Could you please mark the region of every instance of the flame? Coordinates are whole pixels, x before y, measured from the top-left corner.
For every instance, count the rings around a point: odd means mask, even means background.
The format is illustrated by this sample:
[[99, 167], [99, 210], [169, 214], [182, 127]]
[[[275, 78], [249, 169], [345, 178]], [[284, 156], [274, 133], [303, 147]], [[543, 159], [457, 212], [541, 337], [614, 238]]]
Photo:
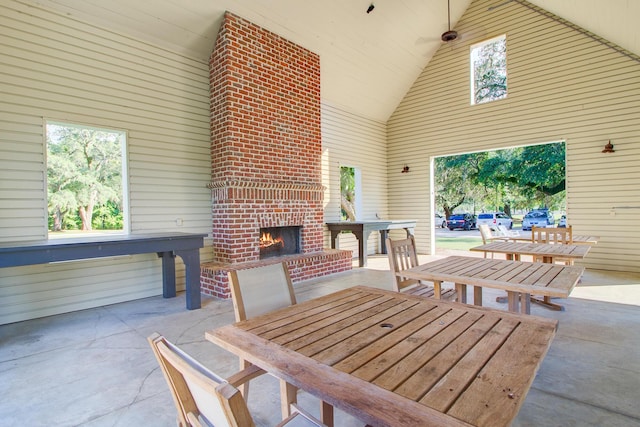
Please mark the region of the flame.
[[275, 245], [279, 245], [284, 246], [284, 241], [282, 238], [278, 238], [274, 239], [271, 234], [267, 232], [263, 232], [259, 240], [260, 248], [266, 248]]

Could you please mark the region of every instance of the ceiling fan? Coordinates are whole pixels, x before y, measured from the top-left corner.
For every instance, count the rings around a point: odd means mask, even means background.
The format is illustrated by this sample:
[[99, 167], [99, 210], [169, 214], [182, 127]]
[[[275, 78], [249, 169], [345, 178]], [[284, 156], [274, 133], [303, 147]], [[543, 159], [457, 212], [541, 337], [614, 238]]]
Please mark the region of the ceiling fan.
[[450, 0], [447, 0], [448, 8], [448, 31], [444, 32], [441, 36], [441, 40], [444, 42], [449, 42], [457, 39], [458, 38], [458, 34], [455, 30], [451, 30], [450, 9]]

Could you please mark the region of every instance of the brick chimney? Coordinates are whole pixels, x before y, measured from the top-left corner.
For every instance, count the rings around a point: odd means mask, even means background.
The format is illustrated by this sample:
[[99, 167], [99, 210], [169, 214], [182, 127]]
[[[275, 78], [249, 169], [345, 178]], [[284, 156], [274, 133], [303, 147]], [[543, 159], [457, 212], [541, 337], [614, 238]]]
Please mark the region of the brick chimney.
[[227, 11], [222, 24], [210, 60], [211, 107], [212, 206], [213, 222], [212, 227], [214, 263], [202, 269], [202, 292], [220, 297], [228, 297], [227, 270], [260, 264], [259, 251], [260, 228], [296, 226], [301, 230], [301, 251], [299, 255], [286, 257], [293, 279], [298, 280], [351, 269], [351, 251], [323, 250], [323, 193], [321, 170], [321, 154], [320, 59], [316, 54], [257, 26]]

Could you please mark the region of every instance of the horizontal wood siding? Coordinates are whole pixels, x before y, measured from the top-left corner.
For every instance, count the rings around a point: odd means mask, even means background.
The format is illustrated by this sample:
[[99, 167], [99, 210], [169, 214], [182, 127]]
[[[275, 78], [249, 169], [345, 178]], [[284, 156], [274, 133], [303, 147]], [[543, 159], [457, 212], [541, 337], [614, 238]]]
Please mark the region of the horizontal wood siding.
[[[209, 92], [208, 63], [194, 60], [46, 10], [6, 0], [0, 7], [0, 158], [0, 242], [41, 240], [47, 238], [46, 177], [44, 137], [44, 121], [53, 120], [127, 131], [130, 226], [132, 233], [171, 231], [207, 233], [211, 232], [211, 213], [210, 192], [205, 186], [210, 180]], [[162, 294], [161, 263], [155, 254], [119, 258], [0, 269], [0, 324], [148, 296]], [[184, 287], [183, 266], [181, 260], [177, 264], [179, 289]], [[202, 260], [211, 260], [210, 250], [202, 250]]]
[[[417, 243], [420, 252], [429, 253], [432, 245], [430, 228], [429, 165], [433, 156], [437, 156], [566, 140], [567, 160], [567, 214], [576, 234], [598, 235], [602, 238], [582, 264], [592, 268], [640, 272], [640, 227], [634, 226], [640, 209], [640, 59], [528, 3], [519, 1], [506, 2], [491, 10], [495, 2], [487, 0], [474, 0], [455, 28], [461, 35], [461, 39], [441, 47], [400, 104], [388, 123], [389, 147], [389, 197], [390, 215], [418, 218]], [[507, 34], [508, 95], [506, 99], [479, 105], [470, 105], [469, 62], [470, 45], [502, 34]], [[412, 172], [405, 177], [394, 172], [408, 162]], [[602, 149], [610, 139], [617, 152], [603, 155]]]
[[[360, 170], [362, 178], [362, 212], [358, 212], [359, 219], [364, 220], [376, 219], [376, 214], [381, 218], [388, 218], [387, 195], [387, 171], [386, 132], [384, 124], [354, 115], [327, 104], [322, 104], [322, 144], [323, 148], [322, 165], [323, 184], [326, 188], [324, 200], [325, 221], [340, 221], [340, 166], [354, 167]], [[340, 249], [353, 250], [355, 258], [358, 254], [358, 242], [351, 233], [340, 234], [339, 241]], [[370, 254], [377, 252], [380, 244], [378, 236], [371, 234], [367, 250]], [[330, 247], [330, 234], [325, 227], [325, 246]]]

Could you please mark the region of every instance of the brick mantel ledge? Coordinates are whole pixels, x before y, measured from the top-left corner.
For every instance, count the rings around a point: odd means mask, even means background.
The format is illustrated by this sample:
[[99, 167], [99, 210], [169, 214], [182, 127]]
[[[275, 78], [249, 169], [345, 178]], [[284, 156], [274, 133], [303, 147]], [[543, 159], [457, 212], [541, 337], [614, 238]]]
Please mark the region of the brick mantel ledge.
[[324, 192], [327, 188], [320, 184], [309, 184], [285, 182], [263, 182], [247, 181], [235, 180], [233, 181], [212, 181], [207, 184], [207, 188], [211, 189], [224, 188], [239, 188], [262, 189], [293, 190], [319, 191]]
[[228, 283], [228, 271], [252, 268], [284, 261], [286, 262], [293, 282], [295, 283], [305, 280], [330, 274], [351, 270], [353, 253], [349, 250], [327, 249], [320, 252], [307, 253], [268, 258], [260, 260], [235, 263], [224, 263], [216, 262], [202, 263], [200, 267], [201, 273], [201, 293], [219, 298], [231, 298]]

